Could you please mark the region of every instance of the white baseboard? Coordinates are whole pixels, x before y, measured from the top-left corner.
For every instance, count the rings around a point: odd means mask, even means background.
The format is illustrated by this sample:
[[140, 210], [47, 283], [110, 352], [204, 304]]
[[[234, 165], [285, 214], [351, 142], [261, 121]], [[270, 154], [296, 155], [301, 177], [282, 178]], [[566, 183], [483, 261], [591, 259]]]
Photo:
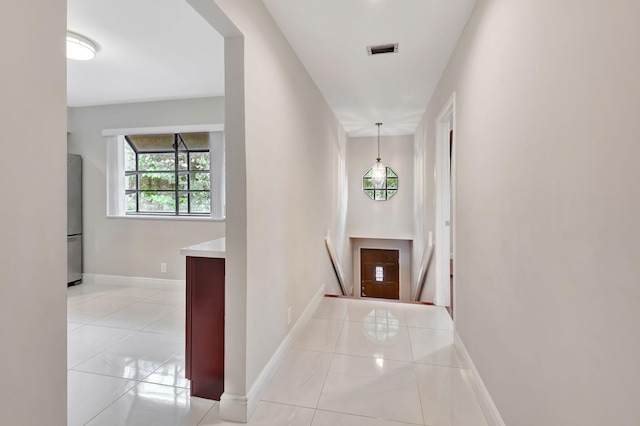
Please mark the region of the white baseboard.
[[246, 423], [257, 406], [268, 386], [280, 367], [289, 350], [300, 334], [302, 330], [311, 318], [325, 294], [325, 287], [323, 284], [318, 290], [309, 303], [302, 314], [290, 330], [254, 382], [246, 396], [234, 395], [223, 393], [220, 400], [220, 419]]
[[457, 332], [455, 332], [454, 341], [455, 346], [462, 360], [463, 364], [470, 372], [469, 383], [477, 399], [489, 426], [506, 426], [480, 376], [461, 338]]
[[223, 393], [220, 398], [219, 409], [219, 416], [221, 420], [224, 420], [242, 423], [247, 423], [249, 418], [252, 413], [248, 409], [248, 398], [243, 395], [235, 395], [227, 393]]
[[129, 287], [149, 288], [167, 290], [184, 290], [186, 285], [184, 280], [174, 280], [153, 278], [141, 277], [136, 277], [109, 275], [96, 274], [84, 274], [82, 279], [84, 284], [96, 284]]

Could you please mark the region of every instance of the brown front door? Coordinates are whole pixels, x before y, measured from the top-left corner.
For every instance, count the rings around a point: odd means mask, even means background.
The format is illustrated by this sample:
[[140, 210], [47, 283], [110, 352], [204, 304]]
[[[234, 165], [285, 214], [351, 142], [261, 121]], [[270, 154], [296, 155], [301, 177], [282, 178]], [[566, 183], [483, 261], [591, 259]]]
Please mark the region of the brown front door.
[[361, 249], [361, 297], [370, 297], [392, 299], [399, 299], [399, 250], [365, 249]]

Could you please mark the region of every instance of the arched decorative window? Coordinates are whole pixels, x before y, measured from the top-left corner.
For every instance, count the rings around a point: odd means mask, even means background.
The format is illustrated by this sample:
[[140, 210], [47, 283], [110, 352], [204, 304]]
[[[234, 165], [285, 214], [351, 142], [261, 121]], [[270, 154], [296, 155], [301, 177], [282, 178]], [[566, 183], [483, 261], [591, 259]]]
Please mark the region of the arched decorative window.
[[386, 167], [386, 178], [381, 188], [377, 189], [374, 186], [372, 175], [373, 168], [369, 169], [363, 176], [363, 192], [373, 200], [378, 201], [386, 201], [395, 195], [398, 190], [398, 176], [390, 167]]

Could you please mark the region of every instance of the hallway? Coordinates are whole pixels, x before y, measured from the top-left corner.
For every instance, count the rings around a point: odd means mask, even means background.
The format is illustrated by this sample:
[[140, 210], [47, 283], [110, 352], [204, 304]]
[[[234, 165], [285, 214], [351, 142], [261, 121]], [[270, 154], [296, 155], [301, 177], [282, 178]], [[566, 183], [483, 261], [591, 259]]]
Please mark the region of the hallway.
[[[478, 426], [487, 424], [466, 379], [467, 375], [452, 344], [452, 324], [445, 309], [431, 306], [367, 300], [359, 300], [325, 297], [276, 374], [248, 425], [295, 425], [316, 426], [353, 425], [396, 426], [409, 425]], [[218, 420], [218, 403], [188, 396], [188, 383], [184, 377], [184, 292], [150, 289], [82, 284], [68, 289], [68, 311], [69, 425], [234, 425]]]

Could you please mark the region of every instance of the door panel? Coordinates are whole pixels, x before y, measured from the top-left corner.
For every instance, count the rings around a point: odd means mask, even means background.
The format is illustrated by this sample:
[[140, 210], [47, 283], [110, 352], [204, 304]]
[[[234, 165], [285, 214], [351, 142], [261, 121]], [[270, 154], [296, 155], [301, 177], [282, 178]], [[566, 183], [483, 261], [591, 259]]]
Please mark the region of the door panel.
[[392, 299], [399, 300], [399, 250], [365, 249], [361, 249], [361, 297], [370, 297]]

